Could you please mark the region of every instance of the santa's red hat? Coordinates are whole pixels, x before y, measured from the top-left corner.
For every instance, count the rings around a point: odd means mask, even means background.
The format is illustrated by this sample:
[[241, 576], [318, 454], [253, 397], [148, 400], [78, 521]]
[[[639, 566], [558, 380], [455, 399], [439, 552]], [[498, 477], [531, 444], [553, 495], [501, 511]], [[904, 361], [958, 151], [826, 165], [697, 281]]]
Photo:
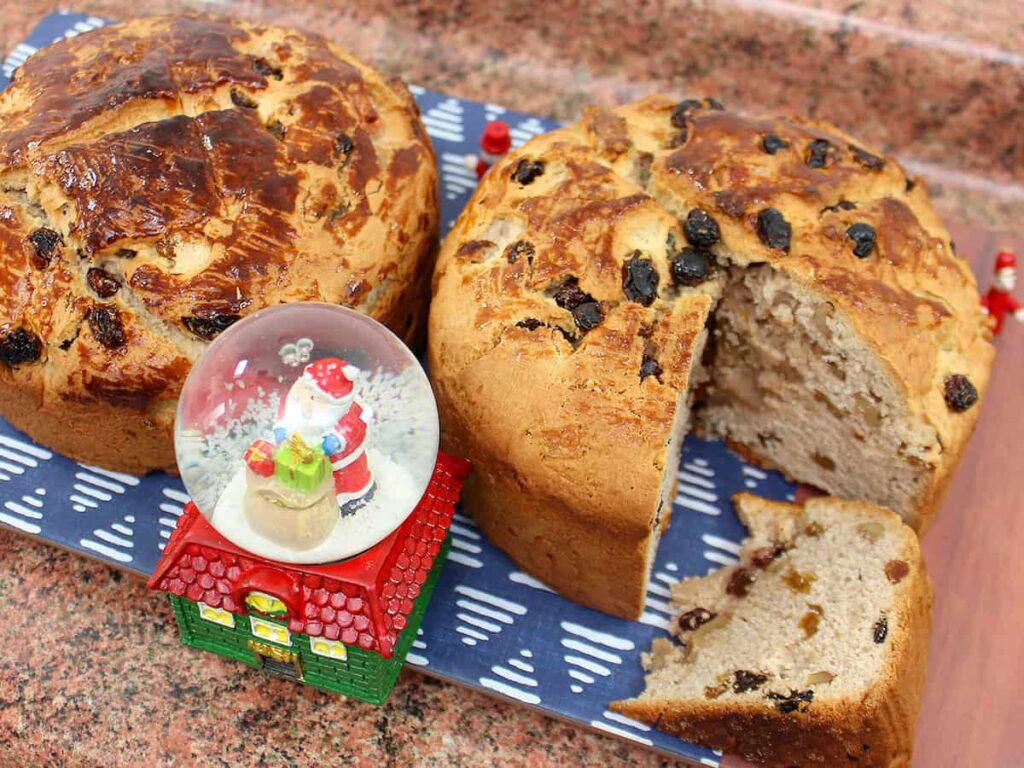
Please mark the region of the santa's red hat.
[[353, 383], [359, 373], [358, 369], [338, 358], [322, 358], [305, 367], [303, 378], [310, 382], [318, 392], [322, 394], [326, 399], [337, 402], [343, 401], [351, 397], [353, 390]]
[[1002, 251], [997, 254], [995, 265], [995, 271], [1000, 271], [1004, 269], [1016, 269], [1016, 259], [1015, 254], [1009, 251]]
[[508, 152], [511, 147], [511, 139], [508, 125], [504, 122], [499, 120], [495, 120], [486, 125], [480, 139], [480, 147], [483, 152], [494, 155], [500, 155]]

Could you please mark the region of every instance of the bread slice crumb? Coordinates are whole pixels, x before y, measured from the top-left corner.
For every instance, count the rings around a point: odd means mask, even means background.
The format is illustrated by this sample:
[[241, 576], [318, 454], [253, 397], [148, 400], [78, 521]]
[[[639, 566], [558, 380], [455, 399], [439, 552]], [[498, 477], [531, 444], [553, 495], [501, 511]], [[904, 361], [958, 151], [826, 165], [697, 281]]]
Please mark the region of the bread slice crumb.
[[750, 533], [741, 548], [740, 563], [703, 577], [689, 578], [672, 587], [673, 602], [679, 610], [670, 638], [657, 638], [644, 658], [646, 690], [636, 699], [613, 702], [610, 709], [691, 741], [771, 766], [909, 766], [927, 659], [933, 593], [915, 534], [889, 509], [824, 496], [799, 505], [771, 501], [740, 493], [733, 500]]

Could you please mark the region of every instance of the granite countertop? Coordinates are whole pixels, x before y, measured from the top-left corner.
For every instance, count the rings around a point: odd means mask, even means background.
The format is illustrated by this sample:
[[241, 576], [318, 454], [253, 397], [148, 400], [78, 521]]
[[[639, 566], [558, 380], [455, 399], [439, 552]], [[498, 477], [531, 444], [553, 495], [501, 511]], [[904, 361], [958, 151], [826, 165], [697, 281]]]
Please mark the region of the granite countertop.
[[[437, 90], [569, 119], [588, 101], [614, 103], [654, 90], [690, 95], [714, 95], [746, 111], [793, 111], [825, 117], [897, 155], [928, 182], [960, 245], [983, 273], [996, 246], [1011, 242], [1009, 227], [1024, 219], [1024, 15], [1019, 0], [863, 0], [654, 0], [642, 2], [563, 0], [557, 13], [541, 2], [502, 4], [477, 0], [363, 0], [359, 3], [258, 1], [99, 0], [62, 6], [110, 18], [188, 8], [291, 24], [325, 33], [384, 70]], [[666, 762], [654, 753], [407, 670], [387, 705], [380, 709], [256, 674], [247, 667], [180, 647], [165, 596], [148, 592], [141, 580], [0, 530], [0, 764], [21, 766], [362, 765], [652, 765]], [[917, 765], [1024, 765], [1024, 714], [1019, 704], [1024, 621], [1022, 523], [1007, 514], [1024, 508], [1012, 419], [997, 415], [1024, 406], [1024, 328], [1009, 328], [1003, 340], [985, 414], [925, 549], [939, 593], [930, 675], [919, 736]], [[23, 0], [5, 6], [0, 49], [10, 50], [44, 15], [62, 7], [51, 0]]]

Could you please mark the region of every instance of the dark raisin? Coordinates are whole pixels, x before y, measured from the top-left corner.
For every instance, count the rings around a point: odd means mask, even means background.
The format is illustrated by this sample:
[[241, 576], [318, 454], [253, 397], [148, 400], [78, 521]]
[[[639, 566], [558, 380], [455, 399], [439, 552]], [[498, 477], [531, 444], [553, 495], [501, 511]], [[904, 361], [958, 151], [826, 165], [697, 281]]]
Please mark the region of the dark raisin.
[[910, 570], [908, 563], [902, 560], [890, 560], [885, 564], [884, 569], [885, 575], [891, 583], [896, 584], [900, 582], [909, 574]]
[[691, 245], [701, 248], [709, 248], [720, 240], [720, 230], [716, 221], [706, 212], [700, 209], [692, 209], [688, 215], [684, 227], [684, 233], [687, 240]]
[[733, 691], [738, 694], [756, 690], [767, 681], [768, 677], [766, 674], [744, 670], [736, 670], [734, 674]]
[[678, 620], [678, 624], [681, 629], [685, 631], [694, 631], [703, 625], [709, 622], [717, 616], [717, 614], [705, 608], [699, 607], [691, 610], [681, 615]]
[[531, 263], [535, 254], [535, 247], [530, 243], [523, 240], [519, 240], [509, 245], [505, 250], [505, 255], [509, 264], [514, 264], [521, 258], [526, 258], [529, 263]]
[[335, 153], [340, 155], [347, 156], [353, 151], [354, 145], [350, 136], [346, 132], [341, 132], [335, 137], [333, 145]]
[[87, 270], [87, 281], [92, 290], [101, 298], [109, 298], [118, 292], [121, 283], [113, 275], [100, 268], [94, 267]]
[[865, 258], [871, 254], [875, 247], [876, 235], [874, 227], [869, 224], [862, 222], [857, 222], [848, 227], [845, 233], [854, 243], [853, 254], [859, 258]]
[[602, 314], [600, 303], [589, 294], [579, 288], [578, 279], [571, 276], [554, 294], [555, 302], [561, 307], [570, 311], [577, 326], [586, 331], [591, 330], [599, 325], [602, 319]]
[[823, 208], [821, 213], [828, 212], [836, 212], [840, 210], [853, 210], [857, 208], [855, 203], [845, 200], [841, 200], [834, 205]]
[[253, 67], [256, 72], [265, 77], [272, 77], [277, 80], [283, 80], [283, 72], [281, 68], [272, 66], [265, 58], [259, 57], [253, 58]]
[[784, 149], [790, 146], [788, 142], [782, 138], [774, 134], [768, 134], [763, 138], [762, 147], [766, 153], [773, 155], [777, 153], [780, 149]]
[[972, 407], [978, 400], [979, 395], [975, 387], [964, 374], [953, 374], [945, 378], [944, 387], [944, 399], [950, 410], [960, 413], [965, 411]]
[[584, 331], [588, 331], [597, 327], [601, 322], [603, 316], [599, 302], [595, 301], [590, 301], [579, 305], [571, 310], [576, 325]]
[[768, 693], [768, 698], [776, 702], [775, 704], [776, 708], [780, 713], [787, 714], [798, 710], [804, 712], [808, 710], [808, 705], [813, 699], [814, 695], [813, 690], [809, 689], [804, 691], [792, 691], [788, 694], [783, 694], [772, 692]]
[[685, 125], [674, 134], [673, 134], [668, 143], [669, 148], [677, 148], [683, 146], [686, 142], [688, 138], [688, 130]]
[[707, 97], [704, 101], [707, 108], [718, 111], [724, 111], [724, 107], [723, 103], [719, 100], [715, 98], [711, 97]]
[[48, 265], [56, 253], [59, 245], [63, 245], [63, 237], [56, 231], [43, 227], [35, 230], [27, 237], [34, 249], [33, 263], [37, 268], [42, 269]]
[[206, 317], [187, 316], [182, 318], [182, 322], [190, 332], [202, 339], [211, 340], [240, 319], [238, 314], [216, 314]]
[[881, 170], [884, 166], [885, 162], [884, 158], [880, 157], [854, 145], [850, 145], [850, 149], [856, 161], [866, 168], [873, 171]]
[[558, 306], [564, 309], [571, 310], [577, 306], [588, 301], [592, 301], [592, 297], [581, 289], [578, 284], [578, 279], [570, 276], [554, 294], [554, 298]]
[[0, 361], [9, 367], [38, 360], [42, 353], [42, 344], [39, 338], [33, 333], [19, 327], [0, 339]]
[[681, 129], [686, 127], [686, 119], [689, 112], [695, 109], [700, 109], [703, 105], [699, 100], [693, 99], [687, 99], [680, 102], [674, 109], [670, 119], [673, 126]]
[[686, 247], [671, 258], [670, 266], [673, 282], [677, 285], [694, 286], [706, 281], [711, 271], [711, 263], [709, 254], [703, 250]]
[[749, 589], [756, 581], [757, 577], [755, 572], [748, 568], [742, 567], [735, 570], [730, 578], [726, 588], [726, 593], [739, 597], [746, 597], [749, 593]]
[[517, 322], [515, 326], [531, 331], [536, 330], [544, 325], [543, 322], [535, 318], [527, 318]]
[[806, 165], [812, 168], [822, 168], [826, 166], [832, 146], [826, 139], [815, 139], [809, 143], [806, 153], [805, 160]]
[[112, 305], [97, 305], [92, 308], [89, 314], [89, 325], [93, 335], [101, 345], [109, 349], [117, 349], [123, 347], [126, 343], [123, 325], [119, 311]]
[[238, 107], [249, 109], [256, 109], [258, 106], [256, 102], [249, 96], [238, 89], [232, 88], [230, 91], [230, 97], [233, 104]]
[[912, 178], [907, 177], [905, 181], [905, 193], [909, 194], [909, 193], [913, 191], [916, 186], [916, 180]]
[[275, 119], [269, 122], [266, 127], [269, 133], [275, 137], [279, 141], [283, 142], [288, 128], [278, 120]]
[[888, 632], [888, 624], [886, 616], [882, 616], [874, 625], [873, 630], [873, 639], [876, 644], [882, 644], [886, 640]]
[[766, 569], [773, 561], [777, 559], [785, 552], [785, 549], [779, 542], [775, 544], [757, 549], [752, 553], [751, 562], [754, 566], [760, 569]]
[[118, 258], [122, 258], [129, 259], [134, 258], [138, 255], [136, 250], [126, 248], [122, 248], [117, 251], [114, 255]]
[[769, 247], [785, 251], [789, 250], [791, 238], [791, 227], [781, 212], [774, 208], [766, 208], [759, 213], [757, 222], [758, 234], [762, 242]]
[[651, 355], [644, 353], [640, 370], [640, 380], [643, 381], [646, 377], [654, 376], [660, 383], [663, 370], [658, 361]]
[[521, 158], [512, 171], [512, 179], [524, 186], [528, 185], [544, 173], [545, 167], [543, 161], [534, 161], [527, 158]]
[[657, 296], [657, 290], [659, 279], [658, 273], [650, 259], [641, 258], [640, 251], [634, 251], [622, 268], [622, 282], [623, 292], [630, 301], [638, 303], [644, 306], [650, 306]]

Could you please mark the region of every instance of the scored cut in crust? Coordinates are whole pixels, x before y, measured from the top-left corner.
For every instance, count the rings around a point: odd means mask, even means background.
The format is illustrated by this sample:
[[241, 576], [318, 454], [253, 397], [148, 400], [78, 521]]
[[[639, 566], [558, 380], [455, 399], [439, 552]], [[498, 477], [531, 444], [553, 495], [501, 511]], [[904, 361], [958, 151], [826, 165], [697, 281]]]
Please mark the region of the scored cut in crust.
[[435, 157], [411, 96], [398, 80], [389, 81], [323, 38], [278, 27], [190, 15], [146, 18], [112, 25], [47, 46], [24, 63], [0, 100], [0, 413], [39, 442], [75, 459], [133, 473], [175, 467], [171, 430], [178, 393], [192, 363], [210, 339], [239, 318], [270, 304], [310, 300], [346, 305], [371, 315], [411, 342], [420, 335], [438, 224]]
[[928, 652], [932, 590], [915, 534], [892, 512], [869, 504], [822, 497], [795, 506], [741, 494], [735, 498], [737, 511], [751, 532], [741, 549], [740, 563], [704, 577], [689, 578], [672, 587], [673, 604], [680, 612], [672, 627], [673, 639], [658, 638], [644, 660], [647, 669], [646, 690], [636, 699], [611, 703], [611, 709], [686, 739], [771, 766], [857, 765], [893, 768], [910, 766]]
[[749, 119], [723, 111], [713, 100], [680, 103], [654, 96], [614, 109], [590, 108], [580, 123], [536, 138], [498, 162], [483, 180], [442, 247], [435, 273], [429, 342], [430, 366], [441, 411], [444, 440], [451, 450], [474, 458], [476, 471], [466, 486], [466, 503], [485, 532], [523, 568], [573, 600], [620, 616], [637, 618], [642, 611], [651, 558], [671, 508], [679, 444], [690, 427], [739, 449], [747, 458], [834, 493], [894, 508], [915, 530], [925, 527], [974, 426], [994, 353], [970, 268], [955, 252], [923, 189], [898, 166], [828, 124], [798, 119]]

